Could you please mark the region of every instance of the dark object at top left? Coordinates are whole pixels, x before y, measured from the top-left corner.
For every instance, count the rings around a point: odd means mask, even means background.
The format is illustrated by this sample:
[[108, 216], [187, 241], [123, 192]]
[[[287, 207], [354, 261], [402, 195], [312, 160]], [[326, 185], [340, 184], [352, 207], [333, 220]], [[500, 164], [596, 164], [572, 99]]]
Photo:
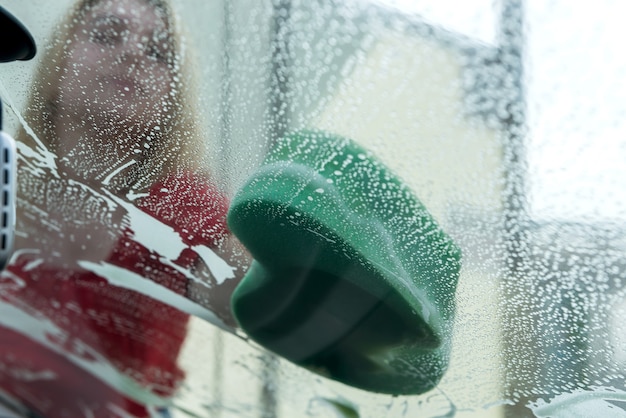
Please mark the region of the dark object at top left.
[[33, 37], [23, 24], [0, 5], [0, 62], [9, 62], [17, 60], [26, 61], [34, 57], [36, 53], [36, 46]]

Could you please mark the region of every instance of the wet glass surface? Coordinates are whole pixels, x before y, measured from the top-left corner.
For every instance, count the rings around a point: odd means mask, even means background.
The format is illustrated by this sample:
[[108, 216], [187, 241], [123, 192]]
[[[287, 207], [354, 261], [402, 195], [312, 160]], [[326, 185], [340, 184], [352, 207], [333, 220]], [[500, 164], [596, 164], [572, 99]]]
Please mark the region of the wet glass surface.
[[0, 94], [4, 107], [3, 130], [17, 139], [17, 225], [13, 258], [0, 277], [0, 408], [38, 416], [313, 417], [477, 417], [626, 416], [624, 294], [623, 82], [626, 65], [618, 56], [622, 25], [604, 2], [588, 7], [507, 0], [491, 2], [311, 1], [9, 0], [1, 3], [32, 30], [39, 51], [32, 61], [0, 64]]

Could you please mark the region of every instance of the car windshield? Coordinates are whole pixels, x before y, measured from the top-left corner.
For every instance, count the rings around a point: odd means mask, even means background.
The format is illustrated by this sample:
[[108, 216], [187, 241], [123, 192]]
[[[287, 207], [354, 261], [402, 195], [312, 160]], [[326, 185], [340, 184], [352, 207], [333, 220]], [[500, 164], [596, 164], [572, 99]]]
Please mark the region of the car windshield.
[[[619, 52], [625, 29], [613, 4], [606, 0], [582, 5], [564, 1], [302, 0], [3, 0], [0, 6], [31, 32], [37, 50], [34, 58], [0, 63], [2, 194], [0, 259], [7, 261], [0, 275], [0, 416], [19, 417], [492, 417], [626, 417], [626, 283], [626, 177], [625, 58]], [[16, 41], [0, 30], [3, 45]]]

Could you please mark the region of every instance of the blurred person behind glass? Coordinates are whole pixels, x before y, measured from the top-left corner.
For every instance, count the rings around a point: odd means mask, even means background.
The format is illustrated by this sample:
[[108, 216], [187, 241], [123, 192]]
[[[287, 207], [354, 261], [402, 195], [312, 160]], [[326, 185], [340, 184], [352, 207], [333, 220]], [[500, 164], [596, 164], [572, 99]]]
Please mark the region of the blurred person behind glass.
[[[176, 295], [183, 295], [209, 308], [227, 325], [234, 325], [229, 308], [229, 295], [247, 265], [247, 256], [227, 230], [225, 222], [228, 200], [214, 183], [203, 163], [204, 146], [195, 109], [193, 74], [168, 4], [161, 0], [81, 0], [65, 21], [43, 57], [25, 115], [28, 127], [18, 133], [20, 160], [18, 199], [18, 237], [15, 256], [0, 281], [0, 309], [14, 314], [0, 319], [0, 394], [24, 404], [29, 410], [46, 417], [77, 416], [117, 416], [121, 411], [132, 416], [149, 416], [153, 404], [166, 404], [183, 381], [184, 373], [176, 363], [185, 336], [188, 314], [136, 290], [143, 285], [136, 278], [148, 279]], [[172, 248], [183, 248], [174, 258], [159, 253], [151, 243], [137, 239], [135, 207], [142, 212], [141, 224], [147, 229], [156, 223], [167, 226], [178, 237]], [[197, 251], [207, 246], [236, 267], [232, 278], [218, 281]]]

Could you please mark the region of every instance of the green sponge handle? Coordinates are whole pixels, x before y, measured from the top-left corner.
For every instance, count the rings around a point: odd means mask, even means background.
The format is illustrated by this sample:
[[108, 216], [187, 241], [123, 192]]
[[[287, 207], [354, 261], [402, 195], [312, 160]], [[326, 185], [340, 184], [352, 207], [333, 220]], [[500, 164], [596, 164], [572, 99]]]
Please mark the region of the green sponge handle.
[[322, 132], [306, 131], [289, 135], [278, 142], [257, 172], [247, 181], [234, 198], [228, 214], [228, 226], [254, 256], [254, 263], [232, 295], [231, 302], [234, 315], [242, 329], [254, 340], [291, 361], [349, 385], [372, 391], [396, 394], [422, 393], [435, 386], [447, 368], [454, 308], [454, 294], [460, 268], [460, 251], [408, 188], [381, 163], [353, 141]]

